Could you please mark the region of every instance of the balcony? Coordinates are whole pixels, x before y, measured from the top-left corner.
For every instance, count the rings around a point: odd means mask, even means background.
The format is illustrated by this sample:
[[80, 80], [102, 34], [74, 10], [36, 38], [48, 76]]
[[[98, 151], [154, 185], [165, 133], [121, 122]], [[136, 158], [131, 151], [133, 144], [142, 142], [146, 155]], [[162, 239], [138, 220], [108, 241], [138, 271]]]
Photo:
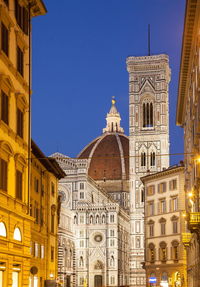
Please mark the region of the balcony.
[[182, 241], [184, 245], [185, 246], [189, 246], [189, 245], [191, 238], [192, 234], [190, 233], [182, 233]]
[[189, 214], [189, 226], [188, 226], [191, 231], [193, 231], [197, 229], [200, 229], [200, 212], [192, 212], [190, 213]]

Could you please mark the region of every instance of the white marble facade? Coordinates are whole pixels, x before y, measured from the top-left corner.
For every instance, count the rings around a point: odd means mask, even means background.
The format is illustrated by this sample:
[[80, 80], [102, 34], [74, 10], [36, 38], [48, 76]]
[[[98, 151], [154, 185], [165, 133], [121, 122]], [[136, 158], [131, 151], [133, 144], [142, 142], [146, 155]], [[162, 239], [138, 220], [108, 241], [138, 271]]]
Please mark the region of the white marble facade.
[[145, 270], [142, 267], [142, 262], [144, 262], [144, 193], [143, 184], [139, 178], [147, 174], [160, 171], [169, 166], [169, 113], [168, 108], [169, 104], [168, 95], [168, 87], [170, 79], [170, 72], [168, 56], [161, 53], [161, 55], [146, 56], [140, 57], [127, 57], [127, 68], [129, 75], [129, 161], [130, 171], [129, 175], [130, 183], [130, 223], [131, 227], [130, 234], [131, 245], [130, 254], [130, 286], [146, 286]]
[[55, 158], [66, 173], [66, 177], [59, 182], [59, 193], [61, 197], [61, 208], [59, 230], [59, 256], [58, 260], [59, 264], [59, 277], [66, 286], [80, 287], [85, 286], [95, 287], [104, 286], [128, 286], [129, 264], [129, 223], [130, 221], [129, 216], [119, 205], [116, 201], [115, 201], [87, 175], [87, 171], [88, 159], [72, 159], [60, 153], [56, 153], [52, 156]]

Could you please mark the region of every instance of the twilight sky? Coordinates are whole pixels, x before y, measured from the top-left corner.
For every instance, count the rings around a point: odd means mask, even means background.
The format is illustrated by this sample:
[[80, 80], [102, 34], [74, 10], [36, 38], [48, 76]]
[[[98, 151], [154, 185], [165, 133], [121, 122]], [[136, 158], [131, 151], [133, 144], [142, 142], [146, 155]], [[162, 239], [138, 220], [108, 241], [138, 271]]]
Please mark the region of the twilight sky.
[[[106, 114], [110, 110], [112, 96], [116, 97], [117, 107], [122, 119], [121, 125], [124, 129], [128, 136], [128, 73], [126, 69], [126, 56], [147, 56], [147, 25], [151, 23], [151, 54], [158, 54], [165, 53], [169, 55], [172, 76], [169, 89], [170, 109], [170, 153], [176, 153], [183, 152], [183, 130], [175, 125], [175, 119], [182, 36], [184, 18], [185, 0], [55, 0], [46, 0], [45, 2], [48, 12], [45, 16], [36, 17], [33, 21], [33, 84], [32, 107], [32, 137], [47, 156], [57, 151], [72, 157], [76, 156], [82, 148], [101, 133], [106, 124], [105, 120]], [[171, 164], [178, 163], [184, 156], [171, 156]]]

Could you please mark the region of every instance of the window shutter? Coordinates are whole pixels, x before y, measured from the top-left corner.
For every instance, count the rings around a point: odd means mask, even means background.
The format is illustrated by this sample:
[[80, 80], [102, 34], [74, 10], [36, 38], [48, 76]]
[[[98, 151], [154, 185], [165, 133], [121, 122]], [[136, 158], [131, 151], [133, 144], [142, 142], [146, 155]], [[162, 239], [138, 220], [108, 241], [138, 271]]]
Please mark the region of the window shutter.
[[158, 205], [158, 214], [162, 213], [161, 212], [161, 204], [159, 200]]
[[172, 199], [170, 199], [169, 204], [169, 209], [171, 213], [172, 210]]
[[170, 247], [171, 259], [172, 261], [174, 259], [173, 248], [174, 247]]
[[160, 193], [160, 184], [158, 184], [158, 193]]
[[17, 170], [16, 173], [16, 198], [22, 200], [22, 174], [21, 172]]
[[162, 258], [162, 251], [160, 247], [159, 249], [159, 259], [161, 262]]
[[172, 181], [170, 181], [169, 184], [169, 189], [171, 192], [172, 188]]
[[181, 256], [180, 258], [181, 248], [181, 247], [182, 246], [178, 245], [177, 250], [178, 254], [177, 255], [177, 259], [180, 260]]
[[28, 35], [28, 26], [29, 22], [28, 24], [29, 17], [28, 16], [28, 12], [25, 7], [24, 9], [23, 7], [23, 30], [26, 35]]

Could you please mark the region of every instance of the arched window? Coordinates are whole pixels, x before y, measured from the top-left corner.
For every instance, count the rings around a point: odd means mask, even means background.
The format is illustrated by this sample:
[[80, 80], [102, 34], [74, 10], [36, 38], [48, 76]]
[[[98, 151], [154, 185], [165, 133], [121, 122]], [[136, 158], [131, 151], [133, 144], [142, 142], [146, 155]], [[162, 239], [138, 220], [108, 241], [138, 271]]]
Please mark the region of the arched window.
[[143, 166], [141, 167], [146, 166], [146, 154], [147, 153], [143, 152], [141, 154], [141, 166]]
[[83, 258], [84, 257], [80, 256], [79, 266], [82, 267], [83, 267], [84, 263]]
[[22, 241], [22, 238], [20, 229], [17, 227], [14, 229], [14, 233], [13, 238], [18, 241]]
[[144, 201], [144, 188], [142, 188], [141, 191], [141, 203], [145, 202]]
[[149, 246], [149, 258], [150, 262], [153, 262], [151, 263], [155, 262], [155, 245], [152, 243], [150, 243]]
[[99, 215], [97, 215], [96, 218], [96, 222], [98, 225], [99, 221]]
[[113, 267], [115, 263], [114, 260], [114, 256], [112, 254], [110, 261], [110, 266], [112, 266]]
[[94, 216], [90, 215], [90, 224], [94, 223], [93, 222], [93, 217]]
[[2, 222], [0, 222], [0, 236], [6, 237], [7, 235], [6, 227], [4, 223]]
[[150, 164], [151, 166], [155, 166], [155, 152], [151, 152], [150, 159]]
[[105, 215], [103, 215], [102, 218], [102, 223], [105, 223]]
[[65, 267], [68, 267], [68, 252], [67, 247], [66, 249], [65, 247], [64, 256]]
[[160, 260], [164, 262], [166, 262], [167, 258], [167, 244], [165, 242], [161, 242], [160, 245]]
[[143, 105], [143, 127], [153, 127], [153, 103], [151, 102], [144, 102]]
[[176, 261], [179, 259], [179, 242], [175, 240], [171, 242], [172, 246], [172, 259]]
[[74, 219], [74, 224], [77, 224], [77, 216], [75, 214]]
[[136, 239], [136, 248], [140, 248], [140, 238], [138, 236]]

